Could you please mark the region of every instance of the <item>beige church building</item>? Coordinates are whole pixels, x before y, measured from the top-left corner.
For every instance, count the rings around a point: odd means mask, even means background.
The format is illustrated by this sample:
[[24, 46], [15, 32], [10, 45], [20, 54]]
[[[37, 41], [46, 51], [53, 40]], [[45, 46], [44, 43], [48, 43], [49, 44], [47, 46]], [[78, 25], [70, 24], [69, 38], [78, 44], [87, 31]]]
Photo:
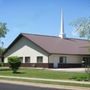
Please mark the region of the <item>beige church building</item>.
[[61, 32], [59, 36], [53, 36], [41, 35], [33, 34], [23, 33], [19, 34], [19, 35], [10, 45], [5, 51], [3, 54], [5, 66], [6, 65], [8, 64], [8, 57], [15, 56], [21, 57], [20, 58], [22, 62], [22, 66], [27, 67], [35, 67], [52, 68], [65, 68], [78, 67], [82, 67], [82, 61], [84, 61], [88, 59], [89, 59], [90, 53], [87, 47], [90, 45], [89, 41], [87, 40], [78, 39], [70, 38], [66, 38], [65, 34], [64, 33], [64, 24], [63, 15], [61, 15]]

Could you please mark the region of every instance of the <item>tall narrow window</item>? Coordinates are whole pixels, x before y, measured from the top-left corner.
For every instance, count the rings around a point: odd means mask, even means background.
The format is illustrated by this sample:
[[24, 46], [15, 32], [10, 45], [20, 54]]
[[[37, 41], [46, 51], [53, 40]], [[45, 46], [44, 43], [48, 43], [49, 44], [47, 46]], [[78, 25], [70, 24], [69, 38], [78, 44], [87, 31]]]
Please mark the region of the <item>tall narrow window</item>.
[[25, 57], [25, 63], [30, 63], [30, 57]]
[[38, 56], [37, 59], [37, 63], [43, 63], [43, 57], [42, 56]]
[[65, 56], [61, 56], [60, 58], [59, 56], [59, 63], [66, 63], [66, 57]]

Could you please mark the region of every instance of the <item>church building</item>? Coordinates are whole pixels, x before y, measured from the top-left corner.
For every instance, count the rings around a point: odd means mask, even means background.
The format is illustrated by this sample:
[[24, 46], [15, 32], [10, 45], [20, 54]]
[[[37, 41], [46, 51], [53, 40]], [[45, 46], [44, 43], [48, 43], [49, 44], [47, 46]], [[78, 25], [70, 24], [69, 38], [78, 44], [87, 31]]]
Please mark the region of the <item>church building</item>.
[[3, 54], [5, 66], [6, 65], [8, 64], [8, 57], [15, 56], [21, 57], [20, 58], [22, 62], [22, 66], [25, 67], [35, 67], [52, 68], [63, 68], [82, 67], [82, 61], [84, 61], [88, 59], [89, 59], [90, 53], [88, 49], [89, 48], [85, 48], [90, 45], [88, 40], [77, 39], [71, 38], [67, 38], [64, 32], [64, 24], [63, 13], [61, 13], [61, 32], [59, 36], [54, 36], [40, 35], [34, 34], [22, 33], [18, 35], [18, 36], [10, 45], [5, 51]]

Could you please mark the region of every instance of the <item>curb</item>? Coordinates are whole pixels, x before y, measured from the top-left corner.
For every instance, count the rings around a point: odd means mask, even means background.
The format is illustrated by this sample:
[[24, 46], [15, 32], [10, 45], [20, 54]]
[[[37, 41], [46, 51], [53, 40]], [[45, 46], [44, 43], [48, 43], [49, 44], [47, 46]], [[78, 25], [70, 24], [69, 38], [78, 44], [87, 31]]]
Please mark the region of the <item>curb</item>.
[[33, 78], [23, 77], [19, 77], [15, 76], [17, 77], [11, 76], [0, 76], [2, 78], [17, 79], [21, 79], [28, 80], [34, 80], [41, 81], [45, 81], [58, 82], [62, 82], [69, 83], [82, 84], [89, 84], [90, 86], [90, 82], [82, 81], [75, 81], [71, 80], [73, 81], [69, 80], [62, 80], [50, 79], [37, 78]]

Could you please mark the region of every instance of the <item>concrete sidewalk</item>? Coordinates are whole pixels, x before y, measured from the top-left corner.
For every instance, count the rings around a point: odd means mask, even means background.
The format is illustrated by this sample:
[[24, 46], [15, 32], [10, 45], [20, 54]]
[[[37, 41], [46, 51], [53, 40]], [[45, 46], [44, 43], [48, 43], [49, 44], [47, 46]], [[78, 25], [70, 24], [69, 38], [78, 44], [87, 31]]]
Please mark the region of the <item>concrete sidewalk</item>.
[[62, 85], [58, 85], [46, 84], [38, 83], [26, 82], [16, 81], [4, 80], [0, 80], [0, 83], [5, 83], [19, 85], [32, 86], [39, 87], [52, 88], [60, 89], [65, 90], [65, 89], [68, 90], [90, 90], [90, 88], [84, 87], [72, 86]]
[[42, 81], [46, 81], [57, 82], [64, 82], [69, 83], [82, 84], [89, 84], [90, 86], [90, 82], [83, 81], [79, 81], [69, 80], [63, 80], [51, 79], [47, 79], [39, 78], [35, 78], [23, 77], [11, 76], [1, 76], [0, 74], [0, 77], [4, 78], [17, 79], [32, 80]]

